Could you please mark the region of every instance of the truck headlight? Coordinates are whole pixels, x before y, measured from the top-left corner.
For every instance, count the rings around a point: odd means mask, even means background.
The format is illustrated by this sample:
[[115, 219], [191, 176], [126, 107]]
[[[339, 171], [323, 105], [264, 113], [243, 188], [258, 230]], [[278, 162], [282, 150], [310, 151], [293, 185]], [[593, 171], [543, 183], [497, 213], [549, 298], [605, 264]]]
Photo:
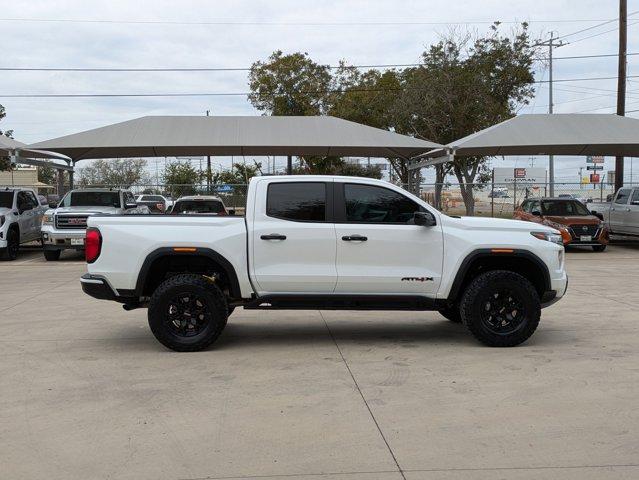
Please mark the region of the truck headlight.
[[50, 214], [44, 214], [42, 218], [42, 226], [49, 225], [53, 225], [54, 217], [54, 215]]
[[563, 240], [562, 235], [550, 232], [531, 232], [531, 235], [541, 240], [549, 241], [558, 245], [563, 246]]

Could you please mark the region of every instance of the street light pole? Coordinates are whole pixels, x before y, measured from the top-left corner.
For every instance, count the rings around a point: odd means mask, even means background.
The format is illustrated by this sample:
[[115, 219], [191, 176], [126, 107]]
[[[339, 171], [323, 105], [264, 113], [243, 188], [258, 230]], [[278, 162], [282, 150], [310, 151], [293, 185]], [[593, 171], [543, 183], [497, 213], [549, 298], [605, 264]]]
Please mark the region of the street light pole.
[[[617, 115], [625, 116], [626, 82], [627, 42], [627, 0], [620, 0], [619, 13], [619, 44], [618, 67], [617, 107]], [[624, 186], [624, 156], [617, 156], [615, 162], [615, 192]]]

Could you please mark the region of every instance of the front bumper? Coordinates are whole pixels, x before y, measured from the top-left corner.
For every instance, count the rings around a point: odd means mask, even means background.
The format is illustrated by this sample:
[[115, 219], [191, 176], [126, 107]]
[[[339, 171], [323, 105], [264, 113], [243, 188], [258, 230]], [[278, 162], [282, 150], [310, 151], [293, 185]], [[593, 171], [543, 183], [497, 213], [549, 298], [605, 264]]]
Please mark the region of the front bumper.
[[[41, 232], [43, 247], [46, 250], [61, 250], [65, 249], [84, 250], [84, 240], [86, 236], [86, 229], [70, 230], [57, 230], [52, 227], [43, 226]], [[80, 245], [76, 243], [81, 240], [83, 241]]]

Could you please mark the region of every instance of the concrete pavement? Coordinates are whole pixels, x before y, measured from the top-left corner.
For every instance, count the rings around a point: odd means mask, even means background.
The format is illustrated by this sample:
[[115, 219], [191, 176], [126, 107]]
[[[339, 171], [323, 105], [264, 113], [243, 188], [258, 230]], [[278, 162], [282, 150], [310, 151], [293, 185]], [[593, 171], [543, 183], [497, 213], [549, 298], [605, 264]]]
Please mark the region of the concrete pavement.
[[187, 354], [167, 351], [149, 333], [144, 309], [126, 313], [116, 303], [96, 301], [82, 294], [78, 279], [85, 269], [81, 257], [67, 254], [60, 263], [44, 263], [39, 252], [29, 252], [14, 262], [0, 262], [0, 478], [15, 479], [217, 479], [228, 478], [311, 479], [535, 479], [539, 478], [614, 479], [639, 477], [639, 274], [639, 247], [613, 245], [607, 252], [576, 251], [567, 253], [570, 285], [566, 299], [543, 312], [540, 328], [527, 344], [513, 349], [491, 349], [477, 344], [461, 325], [455, 325], [430, 312], [236, 311], [219, 341], [209, 351]]

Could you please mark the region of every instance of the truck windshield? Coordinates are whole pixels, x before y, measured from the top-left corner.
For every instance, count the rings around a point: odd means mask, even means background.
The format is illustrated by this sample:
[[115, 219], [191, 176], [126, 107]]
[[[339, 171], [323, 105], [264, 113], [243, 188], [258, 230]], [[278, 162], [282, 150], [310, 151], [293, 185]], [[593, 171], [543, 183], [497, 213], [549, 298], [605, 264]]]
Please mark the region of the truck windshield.
[[584, 205], [578, 201], [574, 200], [566, 200], [556, 201], [551, 200], [547, 201], [542, 201], [542, 211], [544, 215], [551, 216], [587, 216], [592, 215]]
[[4, 191], [0, 192], [0, 208], [12, 208], [13, 204], [13, 195], [14, 195], [13, 191]]
[[208, 214], [224, 214], [226, 213], [223, 205], [221, 201], [213, 200], [184, 200], [176, 202], [172, 212], [174, 214], [191, 214], [195, 213]]
[[77, 206], [98, 207], [104, 206], [121, 208], [119, 192], [93, 192], [87, 191], [85, 192], [79, 191], [77, 192], [71, 192], [66, 195], [62, 203], [62, 206], [67, 207]]

